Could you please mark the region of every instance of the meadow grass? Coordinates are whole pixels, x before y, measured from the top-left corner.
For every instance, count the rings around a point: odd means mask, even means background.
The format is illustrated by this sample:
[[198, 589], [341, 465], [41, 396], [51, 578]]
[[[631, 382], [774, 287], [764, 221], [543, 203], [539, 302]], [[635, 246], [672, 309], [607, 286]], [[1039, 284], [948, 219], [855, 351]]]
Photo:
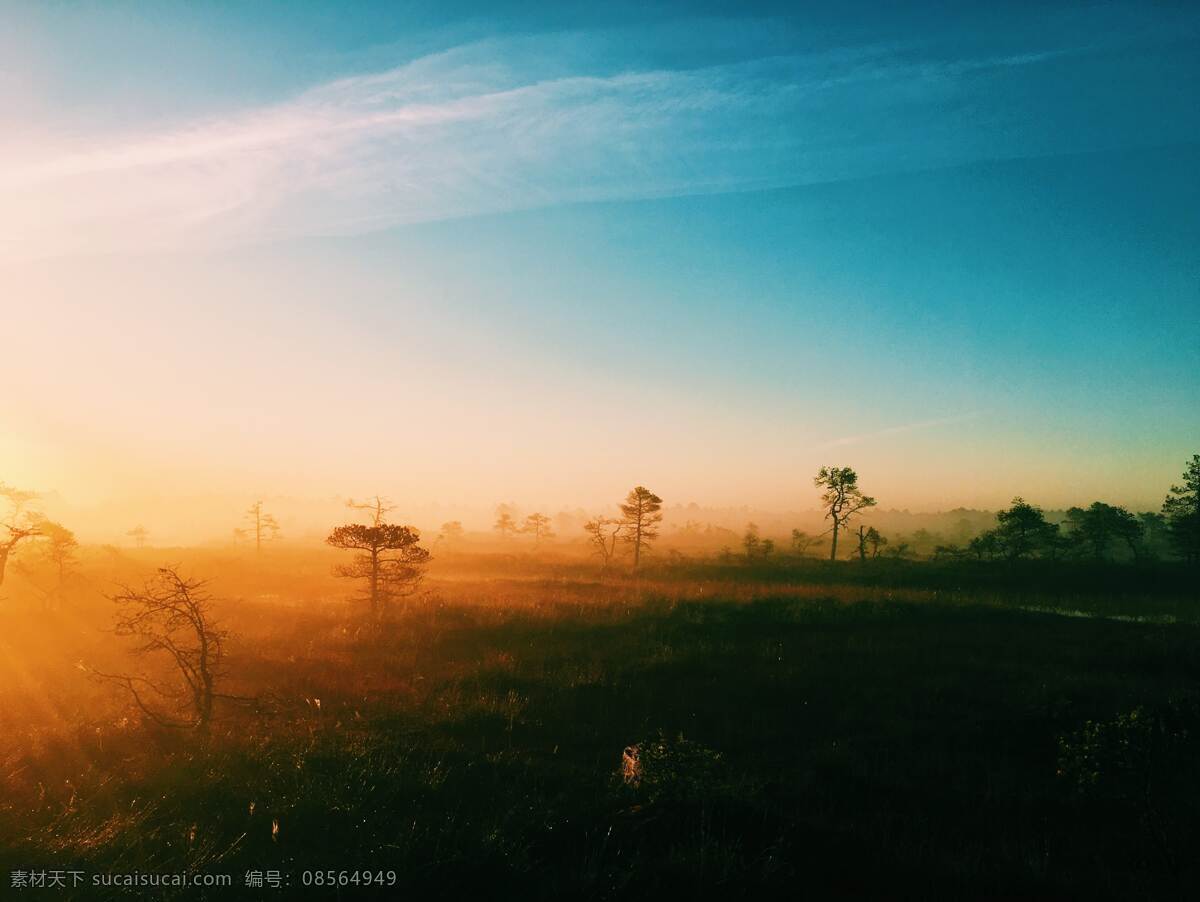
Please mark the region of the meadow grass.
[[[275, 869], [292, 874], [291, 899], [305, 868], [396, 870], [399, 887], [346, 897], [483, 894], [490, 898], [811, 897], [1175, 898], [1200, 889], [1191, 854], [1200, 835], [1196, 699], [1200, 637], [1189, 600], [1158, 591], [1067, 596], [1056, 590], [929, 585], [905, 574], [890, 586], [844, 567], [836, 580], [759, 579], [730, 569], [661, 566], [634, 582], [569, 568], [434, 582], [432, 593], [380, 628], [332, 604], [289, 605], [241, 599], [221, 611], [233, 631], [227, 691], [270, 698], [263, 712], [225, 705], [210, 738], [149, 728], [68, 666], [71, 656], [91, 654], [87, 617], [77, 626], [78, 642], [3, 693], [10, 710], [0, 748], [0, 870], [75, 867], [89, 872], [210, 871], [234, 874]], [[272, 890], [183, 891], [182, 897], [270, 896]], [[1176, 622], [1121, 621], [1147, 608]], [[631, 780], [622, 755], [640, 754], [638, 779]], [[109, 897], [90, 889], [77, 898]]]

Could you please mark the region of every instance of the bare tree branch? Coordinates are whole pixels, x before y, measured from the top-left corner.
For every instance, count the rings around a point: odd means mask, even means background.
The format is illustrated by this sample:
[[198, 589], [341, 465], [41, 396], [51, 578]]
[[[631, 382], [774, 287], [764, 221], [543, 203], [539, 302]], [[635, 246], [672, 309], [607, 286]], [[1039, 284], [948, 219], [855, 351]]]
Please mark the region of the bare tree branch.
[[[207, 581], [182, 577], [174, 567], [163, 567], [140, 589], [124, 588], [111, 598], [118, 606], [114, 629], [116, 635], [139, 640], [133, 652], [139, 655], [159, 654], [170, 662], [181, 681], [183, 693], [171, 693], [149, 679], [140, 676], [102, 673], [92, 668], [85, 668], [97, 678], [123, 686], [130, 694], [138, 708], [155, 722], [165, 726], [191, 726], [204, 731], [211, 722], [216, 681], [223, 675], [221, 668], [227, 634], [213, 623], [210, 615], [211, 597], [206, 591]], [[188, 710], [190, 717], [168, 715], [148, 704], [134, 684], [152, 687], [163, 699], [185, 698], [176, 707]]]

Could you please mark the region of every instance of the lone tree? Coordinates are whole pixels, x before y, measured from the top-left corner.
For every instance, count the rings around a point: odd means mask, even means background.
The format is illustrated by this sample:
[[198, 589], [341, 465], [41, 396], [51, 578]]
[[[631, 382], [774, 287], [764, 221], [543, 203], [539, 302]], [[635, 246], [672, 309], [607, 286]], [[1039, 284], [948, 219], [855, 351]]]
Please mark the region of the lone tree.
[[643, 486], [637, 486], [629, 492], [625, 502], [620, 507], [626, 526], [624, 538], [633, 548], [633, 568], [637, 570], [644, 549], [648, 550], [651, 544], [658, 536], [658, 527], [664, 517], [661, 513], [662, 499]]
[[8, 506], [0, 525], [0, 585], [3, 585], [8, 560], [20, 543], [40, 535], [39, 524], [39, 517], [28, 510], [28, 505], [37, 498], [37, 494], [33, 492], [17, 489], [0, 482], [0, 499]]
[[163, 567], [139, 589], [125, 588], [111, 599], [118, 605], [115, 626], [115, 634], [136, 639], [135, 655], [162, 657], [178, 678], [173, 682], [136, 675], [108, 674], [80, 665], [99, 680], [115, 683], [125, 688], [142, 713], [160, 726], [191, 727], [206, 732], [211, 722], [214, 698], [222, 697], [214, 690], [222, 672], [221, 667], [227, 633], [218, 628], [211, 615], [212, 598], [206, 591], [207, 581], [182, 577], [174, 567]]
[[535, 545], [539, 545], [542, 541], [556, 536], [551, 527], [551, 518], [539, 512], [534, 512], [526, 517], [524, 522], [519, 532], [533, 536]]
[[604, 570], [608, 570], [614, 560], [618, 541], [621, 539], [627, 524], [621, 519], [606, 518], [601, 516], [590, 520], [582, 527], [588, 536], [588, 540], [602, 560]]
[[1183, 485], [1173, 485], [1163, 504], [1162, 513], [1167, 518], [1170, 538], [1178, 554], [1190, 563], [1200, 563], [1200, 453], [1193, 456], [1183, 472]]
[[148, 530], [143, 525], [139, 525], [127, 531], [125, 535], [133, 539], [137, 548], [143, 548], [150, 534]]
[[859, 488], [855, 471], [849, 467], [821, 467], [814, 479], [814, 486], [824, 489], [821, 498], [826, 514], [826, 519], [832, 520], [832, 531], [830, 560], [836, 560], [839, 532], [848, 525], [849, 519], [863, 509], [875, 506], [877, 500], [863, 494]]
[[520, 531], [513, 515], [513, 511], [512, 506], [503, 504], [498, 506], [496, 510], [497, 518], [492, 529], [500, 534], [501, 539], [506, 539]]
[[263, 511], [263, 502], [260, 500], [251, 505], [244, 516], [248, 526], [234, 530], [238, 538], [250, 538], [254, 540], [256, 552], [261, 552], [262, 542], [279, 538], [280, 527], [274, 516]]
[[335, 528], [326, 539], [327, 544], [339, 549], [359, 551], [351, 563], [335, 568], [335, 574], [341, 577], [365, 581], [365, 598], [373, 615], [381, 618], [386, 614], [392, 602], [410, 596], [417, 591], [423, 576], [423, 567], [430, 559], [430, 552], [419, 545], [420, 533], [413, 527], [382, 523], [375, 525], [349, 524]]

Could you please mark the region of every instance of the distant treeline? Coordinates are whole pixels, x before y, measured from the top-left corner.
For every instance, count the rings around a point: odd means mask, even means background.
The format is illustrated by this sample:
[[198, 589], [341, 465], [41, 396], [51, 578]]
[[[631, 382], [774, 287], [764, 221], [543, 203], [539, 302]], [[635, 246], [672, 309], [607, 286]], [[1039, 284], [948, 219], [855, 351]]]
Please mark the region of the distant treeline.
[[[1009, 507], [994, 513], [962, 509], [937, 516], [948, 528], [885, 533], [882, 521], [913, 516], [894, 512], [886, 518], [871, 515], [877, 500], [861, 492], [856, 471], [848, 467], [822, 467], [815, 478], [828, 528], [816, 533], [793, 527], [788, 535], [771, 535], [751, 521], [740, 534], [726, 527], [691, 519], [666, 531], [667, 553], [714, 552], [726, 563], [739, 559], [750, 562], [782, 556], [866, 559], [936, 559], [1015, 562], [1034, 559], [1055, 561], [1140, 562], [1177, 558], [1192, 563], [1200, 562], [1200, 455], [1194, 455], [1184, 470], [1182, 485], [1172, 485], [1160, 511], [1132, 512], [1123, 507], [1098, 501], [1051, 515], [1018, 495]], [[662, 499], [640, 486], [631, 491], [617, 517], [595, 516], [582, 525], [588, 541], [607, 569], [618, 559], [623, 545], [631, 548], [634, 568], [659, 535], [662, 519]], [[494, 529], [502, 540], [529, 534], [535, 547], [555, 537], [551, 517], [536, 511], [519, 524], [513, 505], [500, 505]], [[465, 540], [462, 525], [456, 522], [444, 524], [439, 538], [452, 543]], [[652, 499], [651, 521], [647, 530], [636, 502], [640, 496]]]
[[[876, 499], [863, 492], [851, 467], [822, 467], [814, 477], [827, 529], [811, 532], [795, 527], [787, 535], [769, 535], [752, 521], [740, 532], [694, 520], [664, 528], [664, 500], [645, 486], [635, 486], [611, 513], [593, 514], [563, 537], [555, 527], [572, 526], [572, 515], [550, 516], [538, 510], [521, 518], [511, 503], [497, 508], [492, 537], [503, 547], [545, 552], [557, 538], [585, 547], [605, 568], [625, 567], [635, 571], [652, 554], [660, 560], [696, 553], [715, 555], [720, 562], [756, 563], [785, 557], [872, 560], [1027, 561], [1125, 563], [1178, 560], [1192, 565], [1200, 563], [1200, 457], [1198, 453], [1186, 464], [1180, 484], [1171, 486], [1159, 511], [1136, 512], [1100, 501], [1065, 511], [1056, 519], [1018, 495], [1006, 509], [993, 513], [961, 510], [940, 516], [952, 519], [946, 528], [888, 532], [883, 524], [899, 515], [878, 516]], [[444, 523], [431, 541], [414, 527], [387, 522], [395, 506], [379, 495], [368, 502], [347, 502], [357, 521], [333, 527], [325, 542], [358, 555], [337, 573], [365, 583], [364, 596], [374, 610], [386, 607], [389, 598], [403, 599], [417, 590], [426, 564], [437, 554], [467, 549], [472, 539], [458, 520]], [[71, 529], [44, 516], [36, 509], [37, 494], [0, 483], [0, 497], [8, 508], [0, 514], [0, 587], [9, 563], [19, 549], [37, 549], [16, 564], [47, 608], [60, 605], [77, 570], [78, 541]], [[257, 553], [282, 535], [277, 519], [257, 500], [243, 515], [243, 525], [234, 530], [235, 541], [251, 544]], [[139, 547], [146, 546], [152, 533], [140, 523], [125, 534]]]

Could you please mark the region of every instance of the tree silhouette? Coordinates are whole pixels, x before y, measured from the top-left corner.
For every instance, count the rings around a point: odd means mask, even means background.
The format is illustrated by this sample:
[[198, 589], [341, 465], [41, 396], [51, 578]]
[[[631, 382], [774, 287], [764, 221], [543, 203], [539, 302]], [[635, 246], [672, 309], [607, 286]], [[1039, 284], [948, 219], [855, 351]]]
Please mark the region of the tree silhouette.
[[1166, 548], [1170, 542], [1170, 533], [1169, 522], [1164, 514], [1155, 512], [1143, 512], [1138, 514], [1139, 523], [1142, 529], [1142, 539], [1143, 549], [1153, 555]]
[[808, 549], [819, 543], [819, 537], [811, 536], [806, 532], [795, 528], [791, 534], [791, 544], [793, 549], [799, 556], [803, 557], [807, 556]]
[[539, 512], [535, 512], [527, 516], [519, 531], [533, 536], [535, 545], [539, 545], [544, 540], [556, 536], [551, 527], [551, 518]]
[[1162, 513], [1167, 518], [1172, 542], [1178, 554], [1190, 563], [1200, 563], [1200, 454], [1196, 454], [1185, 467], [1182, 485], [1172, 485], [1162, 507]]
[[260, 499], [250, 506], [244, 517], [248, 525], [243, 528], [236, 529], [234, 534], [241, 538], [250, 538], [254, 540], [256, 553], [260, 553], [263, 542], [279, 538], [280, 527], [274, 516], [263, 511], [263, 503]]
[[643, 486], [637, 486], [629, 492], [625, 502], [620, 508], [627, 527], [623, 538], [634, 547], [633, 568], [637, 570], [643, 553], [658, 536], [658, 527], [663, 518], [661, 513], [662, 499]]
[[861, 510], [876, 505], [875, 499], [862, 493], [858, 486], [858, 476], [851, 467], [821, 467], [814, 479], [815, 486], [824, 489], [821, 498], [826, 518], [832, 521], [832, 534], [830, 560], [836, 560], [839, 531], [847, 526], [850, 519]]
[[501, 539], [506, 539], [518, 532], [519, 528], [513, 516], [512, 509], [509, 505], [501, 505], [496, 508], [497, 518], [492, 529], [500, 534]]
[[154, 722], [164, 726], [191, 727], [206, 732], [212, 719], [216, 683], [220, 677], [227, 633], [218, 628], [211, 616], [211, 598], [206, 591], [207, 581], [183, 578], [174, 567], [163, 567], [140, 589], [125, 588], [111, 599], [118, 605], [115, 626], [116, 634], [138, 640], [134, 654], [164, 656], [178, 673], [179, 683], [171, 685], [142, 676], [103, 673], [82, 665], [83, 669], [102, 681], [113, 682], [125, 688], [138, 708]]
[[868, 558], [867, 550], [869, 546], [871, 550], [870, 558], [879, 557], [880, 547], [887, 544], [887, 540], [874, 527], [870, 527], [860, 524], [857, 534], [857, 549], [860, 561], [864, 561]]
[[1045, 551], [1058, 532], [1058, 527], [1047, 522], [1041, 509], [1026, 502], [1019, 496], [1014, 498], [1010, 508], [997, 513], [998, 528], [997, 533], [1006, 557], [1012, 559], [1027, 557], [1039, 551]]
[[1003, 549], [996, 530], [992, 529], [984, 532], [972, 538], [968, 544], [968, 551], [980, 560], [987, 559], [991, 560], [1000, 555]]
[[979, 557], [1001, 557], [1011, 560], [1018, 560], [1038, 554], [1053, 558], [1057, 553], [1060, 540], [1059, 527], [1046, 521], [1042, 510], [1017, 495], [1009, 509], [996, 512], [998, 526], [972, 539], [968, 548]]
[[381, 523], [377, 525], [349, 524], [335, 528], [326, 539], [327, 544], [339, 549], [360, 551], [350, 564], [337, 567], [334, 573], [341, 577], [365, 581], [365, 598], [373, 615], [383, 618], [394, 600], [408, 597], [417, 591], [423, 576], [423, 567], [430, 559], [430, 553], [419, 545], [419, 531], [409, 526]]
[[48, 606], [52, 602], [61, 605], [66, 583], [78, 559], [76, 554], [79, 544], [73, 532], [55, 521], [43, 520], [38, 527], [42, 539], [43, 555], [54, 569], [55, 581], [54, 588], [44, 595], [44, 604]]
[[879, 557], [881, 546], [887, 546], [888, 540], [878, 532], [874, 526], [867, 529], [865, 537], [866, 544], [871, 547], [871, 557], [875, 558]]
[[1140, 555], [1140, 540], [1143, 532], [1141, 524], [1136, 516], [1122, 507], [1111, 506], [1102, 502], [1095, 502], [1086, 509], [1074, 507], [1067, 511], [1067, 522], [1071, 529], [1070, 539], [1080, 543], [1089, 555], [1097, 560], [1107, 560], [1113, 543], [1118, 541], [1124, 543], [1136, 560]]
[[460, 521], [448, 521], [441, 526], [438, 538], [450, 544], [453, 544], [461, 541], [465, 533], [464, 527]]
[[747, 524], [746, 530], [743, 536], [742, 543], [747, 559], [749, 560], [759, 556], [761, 548], [761, 541], [757, 524], [751, 522]]
[[39, 535], [39, 517], [28, 510], [28, 505], [37, 498], [37, 494], [33, 492], [17, 489], [0, 482], [0, 497], [8, 508], [0, 525], [0, 585], [3, 585], [8, 561], [11, 555], [22, 542]]
[[601, 517], [597, 517], [586, 522], [583, 528], [588, 536], [588, 541], [602, 558], [604, 571], [608, 569], [615, 557], [617, 543], [621, 538], [627, 526], [624, 520]]
[[395, 511], [396, 507], [389, 498], [376, 494], [369, 501], [359, 502], [352, 498], [347, 500], [346, 507], [353, 510], [363, 511], [370, 514], [372, 525], [379, 526], [385, 521], [387, 514]]

